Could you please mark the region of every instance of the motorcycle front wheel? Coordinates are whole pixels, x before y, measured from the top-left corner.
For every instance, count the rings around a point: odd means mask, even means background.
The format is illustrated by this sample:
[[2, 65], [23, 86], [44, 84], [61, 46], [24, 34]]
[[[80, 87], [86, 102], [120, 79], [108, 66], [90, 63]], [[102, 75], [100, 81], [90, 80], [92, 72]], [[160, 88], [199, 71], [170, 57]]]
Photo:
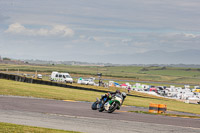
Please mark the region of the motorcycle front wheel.
[[119, 103], [116, 103], [116, 102], [112, 104], [109, 108], [108, 113], [111, 113], [115, 111], [119, 105]]

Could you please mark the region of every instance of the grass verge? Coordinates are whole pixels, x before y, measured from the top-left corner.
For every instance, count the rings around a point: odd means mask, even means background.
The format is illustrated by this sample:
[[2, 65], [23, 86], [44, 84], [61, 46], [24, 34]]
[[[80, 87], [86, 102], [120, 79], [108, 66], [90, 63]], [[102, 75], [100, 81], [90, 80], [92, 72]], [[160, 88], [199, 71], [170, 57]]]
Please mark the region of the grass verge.
[[46, 128], [36, 127], [31, 126], [19, 125], [15, 124], [5, 123], [0, 122], [0, 132], [3, 133], [79, 133], [81, 132], [69, 131], [59, 130]]

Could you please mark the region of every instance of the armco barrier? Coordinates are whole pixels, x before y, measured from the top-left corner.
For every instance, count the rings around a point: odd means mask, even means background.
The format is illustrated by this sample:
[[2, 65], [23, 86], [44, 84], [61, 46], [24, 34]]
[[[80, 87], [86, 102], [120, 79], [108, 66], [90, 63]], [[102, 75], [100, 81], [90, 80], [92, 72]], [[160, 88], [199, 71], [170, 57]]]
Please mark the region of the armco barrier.
[[40, 79], [35, 79], [22, 76], [10, 74], [4, 73], [0, 73], [0, 78], [3, 79], [13, 80], [16, 81], [30, 83], [37, 84], [41, 84], [55, 86], [63, 87], [68, 88], [83, 90], [87, 90], [91, 91], [102, 92], [107, 93], [107, 91], [103, 90], [97, 90], [95, 89], [82, 87], [74, 86], [67, 84], [55, 82], [42, 80]]
[[[3, 73], [0, 72], [0, 79], [6, 79], [16, 81], [29, 83], [38, 84], [42, 84], [46, 85], [57, 86], [67, 88], [82, 90], [94, 91], [99, 92], [107, 93], [108, 91], [103, 90], [99, 90], [95, 89], [82, 87], [76, 86], [74, 86], [70, 84], [58, 83], [59, 82], [46, 81], [44, 80], [31, 78], [18, 75]], [[129, 96], [133, 96], [135, 95], [127, 94]]]

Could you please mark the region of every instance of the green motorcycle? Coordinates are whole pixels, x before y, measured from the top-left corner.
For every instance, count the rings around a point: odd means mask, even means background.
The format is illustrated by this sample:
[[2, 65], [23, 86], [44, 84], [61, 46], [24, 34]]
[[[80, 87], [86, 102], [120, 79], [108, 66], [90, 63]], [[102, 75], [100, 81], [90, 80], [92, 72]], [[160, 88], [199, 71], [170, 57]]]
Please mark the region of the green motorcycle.
[[111, 113], [115, 111], [116, 109], [119, 110], [121, 105], [122, 105], [124, 99], [122, 95], [118, 94], [114, 95], [116, 96], [113, 96], [111, 100], [110, 100], [104, 104], [104, 110], [108, 112], [109, 113]]

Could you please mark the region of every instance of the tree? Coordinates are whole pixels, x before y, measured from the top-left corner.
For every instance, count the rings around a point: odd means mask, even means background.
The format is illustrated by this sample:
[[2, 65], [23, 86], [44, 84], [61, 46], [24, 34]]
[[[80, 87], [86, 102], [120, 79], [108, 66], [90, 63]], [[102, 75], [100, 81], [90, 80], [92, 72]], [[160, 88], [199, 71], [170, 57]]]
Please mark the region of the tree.
[[5, 60], [6, 62], [6, 60], [10, 61], [12, 59], [5, 57], [2, 59]]

